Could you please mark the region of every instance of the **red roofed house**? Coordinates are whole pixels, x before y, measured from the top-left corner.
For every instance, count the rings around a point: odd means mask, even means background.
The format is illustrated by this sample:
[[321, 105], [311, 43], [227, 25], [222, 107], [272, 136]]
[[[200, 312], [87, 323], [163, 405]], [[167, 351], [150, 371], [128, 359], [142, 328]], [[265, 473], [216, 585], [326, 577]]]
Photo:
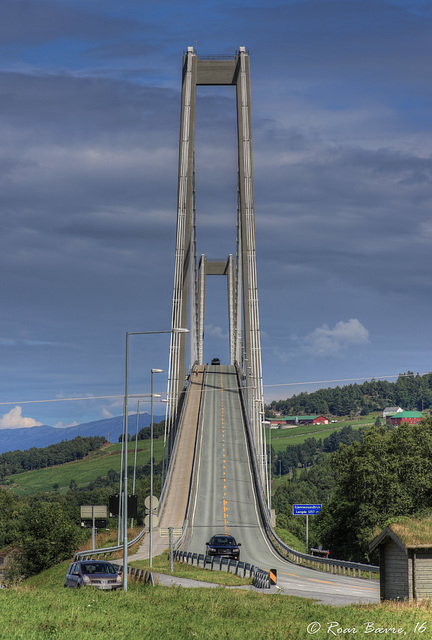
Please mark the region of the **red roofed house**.
[[402, 411], [390, 417], [390, 420], [393, 426], [398, 426], [403, 422], [407, 422], [410, 424], [417, 424], [424, 417], [422, 413], [418, 411]]
[[325, 416], [321, 415], [305, 415], [301, 416], [283, 416], [271, 417], [267, 419], [271, 424], [271, 426], [278, 426], [281, 428], [292, 426], [295, 426], [299, 424], [328, 424], [328, 420]]

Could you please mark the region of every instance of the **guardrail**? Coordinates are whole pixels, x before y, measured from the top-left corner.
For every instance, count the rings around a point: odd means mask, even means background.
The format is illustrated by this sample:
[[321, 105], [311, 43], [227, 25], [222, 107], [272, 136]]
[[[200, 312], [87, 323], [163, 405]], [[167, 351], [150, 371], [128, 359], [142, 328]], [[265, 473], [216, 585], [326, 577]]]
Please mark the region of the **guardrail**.
[[[201, 392], [198, 413], [198, 424], [195, 441], [191, 480], [189, 486], [188, 498], [186, 512], [181, 534], [175, 545], [175, 549], [179, 549], [180, 546], [186, 542], [186, 537], [189, 531], [189, 517], [191, 506], [195, 498], [197, 487], [197, 458], [202, 436], [202, 414], [203, 394]], [[204, 368], [203, 374], [202, 387], [204, 387], [207, 372]]]
[[344, 575], [348, 575], [353, 577], [362, 578], [362, 572], [367, 573], [370, 579], [373, 573], [379, 573], [379, 566], [352, 562], [329, 558], [321, 558], [309, 554], [305, 554], [292, 549], [277, 537], [273, 531], [274, 539], [270, 539], [273, 546], [281, 556], [297, 564], [301, 564], [308, 567], [330, 573]]
[[174, 559], [178, 562], [182, 562], [191, 565], [214, 571], [223, 571], [228, 572], [243, 578], [252, 578], [254, 587], [262, 589], [270, 587], [270, 572], [265, 571], [254, 565], [240, 561], [235, 560], [224, 557], [208, 556], [191, 552], [177, 550], [174, 553]]
[[[148, 583], [155, 587], [154, 578], [152, 572], [145, 570], [135, 568], [128, 565], [127, 570], [128, 575], [138, 581]], [[111, 563], [116, 570], [118, 572], [122, 573], [123, 569], [123, 565], [120, 565], [115, 563]]]
[[379, 573], [379, 566], [352, 562], [329, 558], [321, 558], [300, 552], [291, 548], [279, 538], [271, 526], [270, 517], [266, 501], [259, 477], [255, 448], [251, 434], [243, 391], [241, 384], [241, 372], [237, 362], [236, 369], [241, 402], [251, 463], [255, 492], [261, 517], [261, 521], [268, 539], [275, 550], [281, 557], [297, 564], [301, 564], [310, 568], [321, 570], [327, 572], [341, 574], [361, 578], [363, 572], [367, 572], [370, 579], [373, 573]]
[[177, 418], [177, 427], [172, 450], [173, 454], [171, 455], [166, 473], [164, 482], [159, 500], [157, 512], [160, 520], [165, 504], [166, 495], [168, 491], [171, 481], [171, 471], [173, 467], [176, 454], [176, 446], [182, 425], [183, 418], [188, 402], [189, 381], [192, 374], [193, 370], [197, 363], [196, 361], [191, 367], [186, 377], [187, 382], [180, 395], [184, 394], [184, 399], [181, 408], [180, 414]]
[[[122, 544], [110, 547], [106, 547], [98, 549], [85, 550], [76, 552], [74, 556], [74, 560], [77, 561], [89, 557], [97, 555], [98, 556], [102, 556], [107, 555], [113, 552], [122, 550], [125, 546]], [[128, 548], [132, 546], [141, 540], [148, 531], [148, 527], [145, 527], [132, 541], [128, 542]]]

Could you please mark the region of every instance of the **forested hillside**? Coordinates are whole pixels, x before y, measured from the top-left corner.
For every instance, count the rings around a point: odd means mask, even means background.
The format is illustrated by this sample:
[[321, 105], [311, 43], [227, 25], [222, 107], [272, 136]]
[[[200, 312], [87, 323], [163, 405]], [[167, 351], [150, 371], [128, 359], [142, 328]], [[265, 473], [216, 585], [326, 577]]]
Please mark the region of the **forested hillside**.
[[[118, 493], [120, 478], [119, 468], [111, 468], [86, 485], [78, 486], [73, 480], [67, 493], [59, 493], [54, 486], [52, 491], [29, 495], [17, 496], [8, 487], [11, 477], [4, 479], [3, 487], [0, 486], [0, 556], [9, 555], [13, 549], [15, 559], [10, 568], [9, 577], [34, 575], [71, 555], [91, 533], [90, 529], [81, 529], [80, 505], [108, 505], [110, 495]], [[37, 469], [66, 462], [78, 461], [89, 455], [89, 464], [94, 457], [112, 457], [113, 467], [117, 467], [118, 456], [112, 456], [118, 449], [118, 445], [109, 445], [99, 452], [106, 439], [97, 437], [85, 438], [78, 437], [74, 440], [64, 442], [41, 449], [9, 452], [0, 456], [0, 468], [3, 474], [5, 468], [9, 476], [30, 468]], [[150, 460], [142, 466], [137, 466], [135, 492], [138, 497], [138, 517], [135, 524], [142, 524], [145, 514], [144, 502], [150, 491]], [[159, 495], [161, 488], [162, 464], [155, 459], [153, 488], [155, 495]], [[154, 433], [156, 438], [165, 431], [163, 422], [154, 426]], [[138, 435], [138, 439], [147, 439], [150, 431], [148, 427], [141, 430]], [[128, 464], [128, 475], [132, 479], [134, 467]], [[116, 527], [117, 519], [108, 521], [108, 527]]]
[[280, 459], [283, 474], [292, 468], [292, 474], [279, 484], [272, 499], [272, 505], [276, 510], [278, 526], [289, 531], [301, 539], [305, 537], [305, 518], [292, 515], [292, 505], [298, 503], [319, 503], [323, 505], [321, 513], [308, 520], [311, 546], [321, 544], [330, 551], [332, 557], [348, 560], [377, 562], [377, 558], [369, 556], [368, 546], [371, 539], [389, 520], [409, 516], [432, 515], [432, 416], [414, 425], [404, 423], [396, 428], [390, 426], [375, 426], [355, 432], [345, 429], [322, 442], [309, 437], [303, 444], [290, 447], [274, 456], [273, 473], [277, 468]]
[[273, 401], [267, 408], [288, 415], [330, 414], [337, 416], [367, 414], [377, 410], [381, 411], [387, 406], [399, 406], [406, 410], [421, 410], [432, 408], [432, 372], [421, 376], [410, 371], [400, 374], [396, 382], [392, 383], [385, 380], [373, 380], [359, 384], [354, 384], [341, 387], [321, 389], [311, 393], [301, 393], [285, 400]]
[[331, 453], [338, 450], [341, 443], [347, 445], [355, 441], [363, 441], [364, 429], [354, 429], [350, 426], [346, 426], [323, 439], [317, 439], [313, 437], [306, 438], [301, 444], [293, 445], [287, 445], [285, 451], [272, 452], [272, 469], [275, 474], [286, 475], [293, 469], [300, 467], [308, 467], [314, 464], [318, 455], [322, 453]]
[[24, 451], [18, 450], [4, 453], [0, 455], [0, 480], [9, 475], [31, 470], [44, 468], [62, 464], [76, 460], [82, 459], [92, 451], [100, 448], [105, 441], [105, 437], [90, 437], [84, 438], [80, 436], [72, 440], [66, 441], [43, 448], [32, 448]]

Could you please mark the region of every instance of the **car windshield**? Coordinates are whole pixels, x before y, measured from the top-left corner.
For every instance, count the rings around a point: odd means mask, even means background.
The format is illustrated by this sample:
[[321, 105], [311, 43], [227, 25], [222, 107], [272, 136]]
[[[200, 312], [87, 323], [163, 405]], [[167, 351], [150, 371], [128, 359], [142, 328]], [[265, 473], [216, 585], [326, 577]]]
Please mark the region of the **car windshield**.
[[219, 545], [235, 545], [236, 543], [234, 538], [229, 536], [214, 536], [212, 540], [212, 544]]
[[81, 570], [83, 574], [104, 573], [110, 574], [114, 574], [115, 570], [113, 566], [107, 563], [86, 563], [81, 565]]

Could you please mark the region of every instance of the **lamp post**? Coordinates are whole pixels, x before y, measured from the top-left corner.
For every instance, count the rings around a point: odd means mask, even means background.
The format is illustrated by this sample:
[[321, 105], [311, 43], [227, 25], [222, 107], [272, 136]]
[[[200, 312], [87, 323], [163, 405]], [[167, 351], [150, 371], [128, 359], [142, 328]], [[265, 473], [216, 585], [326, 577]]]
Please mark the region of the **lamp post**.
[[[259, 411], [258, 414], [260, 416], [261, 430], [261, 434], [263, 437], [263, 447], [262, 464], [265, 468], [264, 472], [267, 484], [266, 488], [267, 490], [267, 499], [269, 514], [271, 509], [271, 435], [270, 427], [271, 423], [263, 419], [265, 416], [265, 411]], [[269, 425], [269, 456], [270, 464], [267, 466], [266, 449], [267, 445], [266, 432], [265, 434], [266, 425]], [[261, 406], [261, 400], [256, 400], [257, 404], [258, 402]]]
[[268, 425], [269, 433], [269, 462], [268, 481], [269, 485], [268, 490], [268, 507], [270, 515], [271, 517], [271, 422], [269, 421], [265, 421], [265, 419], [262, 423], [265, 429], [265, 425]]
[[128, 486], [127, 459], [128, 449], [127, 445], [128, 437], [128, 399], [129, 355], [129, 338], [133, 335], [143, 335], [181, 333], [189, 333], [189, 330], [185, 328], [174, 328], [170, 330], [131, 332], [126, 332], [126, 345], [125, 368], [125, 382], [124, 405], [124, 429], [123, 433], [124, 443], [124, 466], [123, 503], [123, 590], [127, 591], [128, 582], [127, 578], [128, 574], [128, 559], [127, 520], [128, 510], [127, 506]]
[[149, 567], [152, 568], [153, 544], [153, 475], [153, 471], [154, 467], [153, 462], [153, 432], [154, 434], [153, 425], [153, 400], [154, 396], [153, 391], [153, 377], [154, 373], [161, 373], [164, 371], [161, 369], [151, 369], [151, 424], [150, 437], [151, 441], [150, 448], [150, 506], [149, 529]]
[[[139, 408], [140, 404], [140, 400], [138, 400], [137, 405], [137, 414], [136, 427], [135, 442], [134, 465], [133, 481], [132, 488], [132, 494], [135, 495], [136, 478], [137, 460], [138, 437], [139, 421], [140, 412]], [[131, 517], [131, 528], [133, 528], [133, 520]], [[160, 394], [154, 394], [154, 397], [160, 397]]]
[[[138, 438], [139, 420], [140, 412], [139, 408], [140, 404], [140, 400], [138, 400], [137, 405], [137, 413], [136, 428], [135, 441], [134, 464], [134, 469], [133, 478], [132, 493], [134, 496], [135, 492], [136, 475], [137, 457]], [[133, 519], [131, 519], [131, 529], [133, 526]]]

